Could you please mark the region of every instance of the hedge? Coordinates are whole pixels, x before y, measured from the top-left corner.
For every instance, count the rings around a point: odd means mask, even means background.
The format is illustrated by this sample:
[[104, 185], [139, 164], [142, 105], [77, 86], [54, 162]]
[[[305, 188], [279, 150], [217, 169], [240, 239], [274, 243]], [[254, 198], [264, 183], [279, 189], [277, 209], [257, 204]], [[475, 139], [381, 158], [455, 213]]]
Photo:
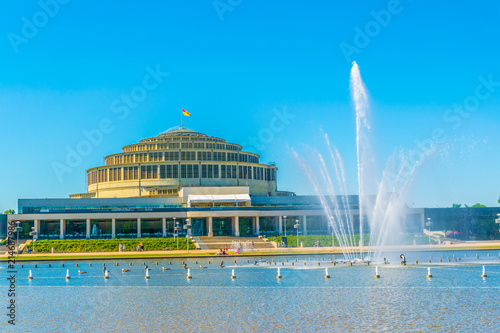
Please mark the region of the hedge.
[[[127, 252], [131, 251], [133, 246], [137, 247], [138, 244], [142, 242], [144, 246], [144, 251], [172, 250], [177, 249], [177, 241], [172, 238], [141, 238], [137, 239], [93, 239], [71, 240], [40, 240], [35, 242], [35, 251], [38, 253], [50, 253], [52, 248], [54, 248], [56, 252], [103, 252], [119, 251], [119, 244], [122, 243], [125, 247], [125, 251]], [[186, 241], [183, 239], [179, 241], [179, 250], [186, 250]], [[189, 239], [189, 249], [194, 249], [196, 248], [193, 242]], [[33, 242], [27, 248], [33, 249]]]

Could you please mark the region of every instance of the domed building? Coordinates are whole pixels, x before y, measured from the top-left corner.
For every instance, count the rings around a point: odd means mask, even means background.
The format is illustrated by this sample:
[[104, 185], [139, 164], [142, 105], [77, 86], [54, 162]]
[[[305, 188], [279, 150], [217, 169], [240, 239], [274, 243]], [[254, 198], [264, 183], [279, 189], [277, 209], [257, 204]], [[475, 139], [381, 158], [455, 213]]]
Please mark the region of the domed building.
[[[0, 219], [0, 227], [6, 232], [6, 224], [18, 223], [22, 230], [20, 238], [48, 239], [115, 238], [194, 236], [233, 236], [286, 235], [292, 233], [332, 234], [333, 226], [328, 220], [321, 200], [316, 196], [296, 196], [293, 192], [277, 191], [277, 167], [273, 164], [261, 164], [257, 153], [243, 151], [243, 146], [188, 129], [181, 127], [124, 147], [122, 152], [106, 156], [105, 165], [87, 169], [88, 188], [86, 193], [74, 194], [68, 198], [18, 199], [18, 214], [7, 214], [7, 221]], [[350, 196], [348, 201], [351, 208], [343, 213], [350, 214], [354, 224], [354, 232], [359, 232], [359, 210], [357, 196]], [[423, 210], [412, 209], [404, 213], [409, 225], [421, 228], [424, 222]]]
[[244, 186], [248, 187], [250, 196], [275, 196], [277, 188], [276, 177], [277, 167], [272, 164], [261, 164], [259, 160], [260, 156], [254, 153], [243, 151], [241, 145], [226, 142], [223, 138], [213, 137], [182, 127], [178, 129], [167, 131], [155, 137], [144, 139], [138, 143], [125, 146], [120, 153], [110, 155], [105, 157], [105, 165], [92, 168], [87, 170], [88, 178], [88, 193], [71, 195], [70, 198], [115, 198], [138, 197], [177, 197], [182, 187], [235, 187]]

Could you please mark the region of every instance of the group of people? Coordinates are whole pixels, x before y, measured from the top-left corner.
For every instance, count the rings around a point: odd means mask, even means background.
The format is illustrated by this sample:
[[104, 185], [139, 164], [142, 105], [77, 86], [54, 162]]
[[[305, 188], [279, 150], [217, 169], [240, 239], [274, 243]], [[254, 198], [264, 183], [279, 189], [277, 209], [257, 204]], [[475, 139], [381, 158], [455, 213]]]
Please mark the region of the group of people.
[[[138, 244], [137, 247], [134, 245], [132, 245], [132, 247], [131, 251], [144, 251], [144, 246], [142, 242]], [[119, 243], [119, 252], [122, 252], [126, 250], [126, 248], [125, 244]]]
[[217, 255], [227, 255], [228, 253], [228, 248], [227, 246], [224, 248], [219, 250], [221, 251], [217, 252]]
[[[217, 252], [217, 255], [227, 255], [228, 253], [228, 248], [227, 246], [224, 248], [219, 250], [221, 251]], [[235, 254], [241, 254], [243, 249], [243, 244], [240, 242], [235, 252], [237, 253]], [[254, 249], [254, 243], [252, 240], [251, 244], [252, 252]]]

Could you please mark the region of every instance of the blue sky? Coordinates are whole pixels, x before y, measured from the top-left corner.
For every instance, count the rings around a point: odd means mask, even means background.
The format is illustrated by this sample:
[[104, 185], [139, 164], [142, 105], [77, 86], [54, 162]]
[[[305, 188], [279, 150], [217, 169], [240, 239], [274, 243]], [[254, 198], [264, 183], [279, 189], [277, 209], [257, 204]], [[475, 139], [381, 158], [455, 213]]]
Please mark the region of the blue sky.
[[[67, 197], [70, 193], [86, 192], [86, 169], [102, 164], [104, 156], [121, 151], [122, 147], [180, 124], [180, 108], [186, 108], [193, 116], [185, 120], [186, 127], [236, 143], [260, 154], [262, 162], [275, 162], [279, 168], [279, 189], [295, 191], [299, 194], [312, 194], [313, 190], [291, 153], [292, 148], [300, 152], [323, 147], [320, 130], [327, 132], [343, 157], [351, 194], [357, 191], [356, 171], [355, 118], [349, 90], [349, 73], [353, 59], [358, 63], [370, 97], [376, 169], [381, 170], [394, 149], [414, 150], [438, 128], [444, 136], [435, 152], [419, 168], [408, 202], [413, 207], [447, 207], [454, 203], [497, 205], [500, 189], [499, 167], [500, 163], [500, 74], [498, 33], [500, 26], [500, 4], [495, 1], [459, 2], [407, 1], [321, 1], [311, 2], [229, 0], [213, 1], [121, 1], [119, 7], [114, 1], [3, 1], [0, 5], [0, 111], [2, 122], [0, 140], [2, 148], [0, 210], [17, 207], [17, 198]], [[86, 139], [84, 132], [93, 133], [104, 123], [106, 129], [85, 154], [61, 175], [54, 172], [54, 165], [65, 164], [69, 149], [77, 149]], [[123, 96], [146, 91], [126, 114], [117, 112]], [[274, 129], [271, 121], [280, 117], [284, 125]], [[151, 71], [157, 72], [157, 82], [148, 77]], [[470, 111], [453, 108], [465, 104]], [[145, 77], [151, 89], [143, 90]]]

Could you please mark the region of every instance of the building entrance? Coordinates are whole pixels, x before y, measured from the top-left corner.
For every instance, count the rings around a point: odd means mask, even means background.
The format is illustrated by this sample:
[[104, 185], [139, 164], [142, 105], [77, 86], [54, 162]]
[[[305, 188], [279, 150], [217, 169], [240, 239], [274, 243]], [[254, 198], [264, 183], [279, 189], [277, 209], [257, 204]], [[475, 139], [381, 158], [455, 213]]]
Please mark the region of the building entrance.
[[232, 219], [230, 218], [216, 218], [214, 217], [212, 222], [213, 226], [213, 235], [216, 236], [231, 236], [233, 235], [232, 228]]

